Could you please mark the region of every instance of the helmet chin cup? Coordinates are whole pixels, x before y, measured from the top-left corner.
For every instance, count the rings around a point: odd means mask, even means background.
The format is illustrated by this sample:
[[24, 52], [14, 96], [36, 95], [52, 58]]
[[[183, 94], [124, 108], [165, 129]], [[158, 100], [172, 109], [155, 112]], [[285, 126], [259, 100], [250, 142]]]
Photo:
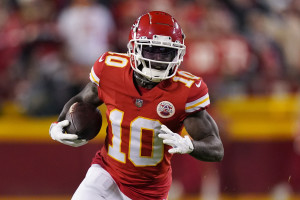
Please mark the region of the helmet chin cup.
[[141, 74], [147, 78], [149, 80], [153, 82], [161, 82], [163, 79], [160, 77], [165, 77], [166, 75], [164, 74], [168, 71], [164, 70], [161, 70], [153, 69], [146, 67], [142, 67], [144, 68], [140, 71], [142, 72]]
[[148, 79], [144, 76], [140, 74], [135, 71], [134, 72], [134, 76], [138, 84], [139, 85], [145, 88], [151, 89], [152, 88], [156, 85], [158, 84], [158, 82], [154, 82]]

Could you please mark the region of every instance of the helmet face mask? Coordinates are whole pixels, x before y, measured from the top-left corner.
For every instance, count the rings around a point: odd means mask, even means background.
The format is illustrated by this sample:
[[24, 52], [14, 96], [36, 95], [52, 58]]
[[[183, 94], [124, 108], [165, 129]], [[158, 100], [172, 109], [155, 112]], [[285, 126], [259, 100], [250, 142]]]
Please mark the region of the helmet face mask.
[[185, 53], [184, 34], [176, 21], [173, 17], [166, 13], [158, 11], [153, 11], [140, 17], [133, 26], [130, 33], [128, 47], [128, 52], [131, 58], [131, 66], [135, 72], [137, 72], [148, 80], [154, 82], [159, 82], [163, 80], [168, 79], [174, 76], [179, 66], [183, 60], [183, 57]]

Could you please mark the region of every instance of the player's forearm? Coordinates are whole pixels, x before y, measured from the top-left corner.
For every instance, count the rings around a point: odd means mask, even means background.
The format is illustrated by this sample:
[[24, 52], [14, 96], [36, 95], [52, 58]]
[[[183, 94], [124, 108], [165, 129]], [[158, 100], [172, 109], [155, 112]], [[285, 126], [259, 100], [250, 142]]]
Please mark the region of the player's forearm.
[[194, 146], [194, 150], [189, 154], [199, 160], [210, 162], [218, 162], [222, 160], [224, 155], [224, 150], [223, 145], [220, 139], [214, 136], [209, 136], [199, 141], [193, 140], [192, 142]]
[[193, 139], [192, 144], [193, 142], [194, 150], [189, 154], [200, 160], [212, 162], [217, 162], [222, 160], [224, 155], [224, 151], [222, 142], [219, 135], [219, 130], [217, 125], [213, 118], [209, 114], [209, 113], [205, 111], [201, 111], [192, 115], [185, 119], [184, 124], [186, 129], [188, 133]]

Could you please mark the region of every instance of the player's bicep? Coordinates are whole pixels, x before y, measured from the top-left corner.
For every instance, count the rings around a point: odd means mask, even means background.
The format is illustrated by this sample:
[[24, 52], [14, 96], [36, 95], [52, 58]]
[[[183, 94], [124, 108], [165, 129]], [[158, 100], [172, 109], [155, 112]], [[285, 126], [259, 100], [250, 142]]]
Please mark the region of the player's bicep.
[[219, 131], [216, 123], [206, 110], [202, 110], [194, 113], [188, 116], [184, 121], [184, 125], [189, 135], [195, 140], [200, 140], [207, 137], [211, 136], [215, 136], [219, 138]]

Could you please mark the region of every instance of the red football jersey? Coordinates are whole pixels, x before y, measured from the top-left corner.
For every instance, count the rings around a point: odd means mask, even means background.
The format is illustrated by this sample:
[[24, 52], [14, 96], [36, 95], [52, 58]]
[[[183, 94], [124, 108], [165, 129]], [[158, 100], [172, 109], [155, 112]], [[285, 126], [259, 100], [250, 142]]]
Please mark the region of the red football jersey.
[[166, 199], [172, 181], [170, 160], [172, 155], [167, 152], [171, 147], [163, 144], [162, 140], [157, 136], [159, 128], [163, 124], [170, 128], [173, 132], [180, 133], [183, 127], [183, 120], [190, 114], [194, 112], [208, 107], [210, 103], [207, 86], [200, 77], [197, 77], [187, 72], [178, 70], [177, 74], [172, 78], [161, 82], [154, 88], [142, 94], [139, 93], [134, 84], [133, 79], [133, 71], [130, 65], [129, 57], [125, 54], [107, 52], [100, 57], [95, 63], [90, 74], [90, 80], [94, 83], [98, 85], [98, 94], [100, 99], [106, 104], [107, 108], [106, 112], [108, 123], [107, 134], [105, 139], [105, 143], [102, 149], [96, 153], [93, 163], [99, 164], [110, 173], [118, 185], [121, 191], [131, 199]]

